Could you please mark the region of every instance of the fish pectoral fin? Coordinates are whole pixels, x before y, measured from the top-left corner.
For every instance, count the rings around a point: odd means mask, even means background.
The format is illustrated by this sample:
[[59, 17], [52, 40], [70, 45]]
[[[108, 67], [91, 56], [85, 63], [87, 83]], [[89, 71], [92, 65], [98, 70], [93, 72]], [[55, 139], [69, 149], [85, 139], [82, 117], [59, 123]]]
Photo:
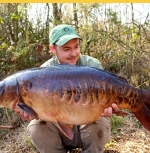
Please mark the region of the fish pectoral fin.
[[17, 104], [20, 109], [24, 112], [26, 113], [33, 118], [38, 119], [38, 116], [36, 112], [31, 108], [25, 104], [21, 102], [20, 102]]
[[73, 139], [74, 135], [73, 129], [73, 125], [70, 125], [57, 122], [58, 127], [63, 134], [71, 140]]
[[114, 111], [113, 109], [113, 114], [116, 114], [118, 116], [125, 116], [130, 114], [124, 111], [119, 110], [121, 111]]

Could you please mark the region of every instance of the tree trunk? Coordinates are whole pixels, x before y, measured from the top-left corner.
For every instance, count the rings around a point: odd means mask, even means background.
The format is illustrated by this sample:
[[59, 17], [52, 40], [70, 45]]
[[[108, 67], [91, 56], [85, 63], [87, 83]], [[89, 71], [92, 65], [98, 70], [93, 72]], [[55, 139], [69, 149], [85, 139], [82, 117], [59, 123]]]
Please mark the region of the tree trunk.
[[132, 37], [133, 39], [133, 34], [134, 30], [133, 32], [134, 22], [134, 16], [133, 3], [131, 3], [131, 11], [132, 21], [131, 25], [132, 31]]
[[73, 12], [74, 18], [75, 28], [78, 29], [78, 22], [77, 11], [77, 7], [76, 3], [73, 3]]
[[61, 23], [61, 5], [60, 3], [60, 7], [59, 9], [58, 3], [52, 3], [53, 9], [53, 11], [54, 23], [53, 22], [54, 26], [55, 26]]

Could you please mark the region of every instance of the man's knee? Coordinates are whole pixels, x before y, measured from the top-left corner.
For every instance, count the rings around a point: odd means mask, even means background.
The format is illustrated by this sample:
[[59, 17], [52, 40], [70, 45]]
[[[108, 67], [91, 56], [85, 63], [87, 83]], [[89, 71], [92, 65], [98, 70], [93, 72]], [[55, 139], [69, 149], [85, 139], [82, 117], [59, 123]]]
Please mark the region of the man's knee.
[[62, 144], [61, 138], [60, 137], [58, 128], [53, 123], [49, 123], [42, 121], [38, 120], [35, 120], [31, 121], [27, 128], [28, 131], [30, 136], [31, 140], [36, 148], [42, 153], [49, 153], [51, 151], [53, 153], [59, 153], [57, 152], [64, 153], [65, 151], [65, 150]]
[[96, 123], [90, 124], [86, 126], [82, 129], [80, 129], [81, 133], [81, 137], [83, 144], [83, 150], [87, 151], [87, 152], [91, 150], [94, 150], [92, 151], [96, 153], [102, 151], [103, 151], [103, 149], [105, 145], [108, 141], [110, 137], [111, 132], [111, 128], [110, 119], [104, 118], [100, 118], [100, 119], [95, 122]]
[[46, 122], [39, 120], [32, 120], [29, 124], [27, 128], [28, 132], [30, 136], [33, 141], [37, 141], [42, 138], [47, 127], [46, 126]]

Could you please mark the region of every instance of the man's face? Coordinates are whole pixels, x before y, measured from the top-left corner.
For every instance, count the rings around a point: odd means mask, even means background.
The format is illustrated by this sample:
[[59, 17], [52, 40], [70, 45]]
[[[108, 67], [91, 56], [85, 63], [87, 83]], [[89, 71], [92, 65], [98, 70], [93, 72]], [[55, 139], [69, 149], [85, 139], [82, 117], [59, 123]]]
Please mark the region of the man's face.
[[75, 65], [78, 59], [79, 59], [80, 53], [80, 48], [79, 39], [75, 38], [76, 39], [73, 39], [69, 41], [65, 44], [63, 46], [59, 46], [55, 45], [53, 52], [57, 57], [59, 63], [65, 63]]

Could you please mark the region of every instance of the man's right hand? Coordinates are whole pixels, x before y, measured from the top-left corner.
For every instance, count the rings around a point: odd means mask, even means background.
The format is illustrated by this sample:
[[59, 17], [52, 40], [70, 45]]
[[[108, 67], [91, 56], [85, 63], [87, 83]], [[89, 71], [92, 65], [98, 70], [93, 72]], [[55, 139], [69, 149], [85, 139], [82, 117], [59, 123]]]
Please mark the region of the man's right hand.
[[33, 120], [34, 118], [30, 116], [26, 113], [24, 111], [20, 110], [18, 112], [18, 110], [14, 112], [17, 114], [19, 114], [22, 120], [25, 121]]

